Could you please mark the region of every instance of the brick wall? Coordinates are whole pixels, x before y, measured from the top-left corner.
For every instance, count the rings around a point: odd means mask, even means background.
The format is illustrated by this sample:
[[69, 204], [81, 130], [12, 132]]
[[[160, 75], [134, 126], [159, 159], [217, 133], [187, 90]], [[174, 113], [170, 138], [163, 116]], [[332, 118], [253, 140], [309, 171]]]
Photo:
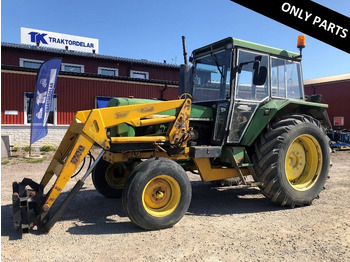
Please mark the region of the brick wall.
[[[29, 146], [30, 140], [30, 125], [1, 125], [1, 136], [8, 135], [10, 139], [10, 145], [15, 146], [22, 147]], [[67, 125], [61, 125], [57, 126], [48, 126], [48, 132], [47, 136], [39, 140], [33, 144], [33, 148], [39, 148], [44, 145], [50, 145], [58, 147], [61, 141], [69, 126]]]

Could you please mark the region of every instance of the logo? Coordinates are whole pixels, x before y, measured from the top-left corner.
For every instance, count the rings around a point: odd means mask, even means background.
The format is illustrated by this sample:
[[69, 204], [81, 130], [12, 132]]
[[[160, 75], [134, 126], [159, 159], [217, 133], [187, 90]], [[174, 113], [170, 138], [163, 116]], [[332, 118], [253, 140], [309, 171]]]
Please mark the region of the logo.
[[43, 33], [41, 34], [37, 32], [33, 32], [33, 31], [29, 33], [28, 33], [31, 37], [31, 42], [38, 43], [48, 44], [45, 38], [44, 37], [48, 34]]
[[46, 91], [42, 93], [41, 94], [38, 90], [37, 92], [37, 94], [36, 101], [37, 105], [45, 103], [46, 99], [46, 97], [47, 91]]
[[36, 117], [39, 119], [41, 119], [43, 115], [43, 108], [40, 108], [39, 112], [36, 114]]
[[154, 107], [144, 107], [138, 110], [140, 113], [149, 113], [154, 111]]
[[44, 78], [40, 80], [40, 84], [45, 88], [47, 87], [47, 80], [48, 79]]
[[89, 38], [80, 36], [64, 34], [62, 33], [47, 31], [38, 29], [28, 28], [21, 27], [21, 43], [23, 44], [34, 45], [44, 47], [62, 49], [66, 50], [67, 48], [72, 51], [91, 52], [98, 53], [99, 40], [94, 38]]

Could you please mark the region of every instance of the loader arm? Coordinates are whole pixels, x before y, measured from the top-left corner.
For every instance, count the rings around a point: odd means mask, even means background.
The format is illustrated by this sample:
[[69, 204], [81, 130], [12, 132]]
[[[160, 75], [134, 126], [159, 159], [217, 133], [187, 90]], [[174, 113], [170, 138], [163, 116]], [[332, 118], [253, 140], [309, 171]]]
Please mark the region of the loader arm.
[[[82, 161], [89, 152], [93, 145], [97, 145], [102, 148], [104, 152], [109, 150], [112, 143], [150, 143], [154, 144], [168, 142], [179, 147], [185, 146], [190, 137], [187, 135], [183, 140], [184, 134], [190, 133], [189, 119], [191, 108], [191, 99], [179, 99], [181, 100], [163, 101], [145, 104], [140, 104], [82, 111], [77, 112], [63, 139], [45, 173], [40, 183], [36, 186], [31, 186], [30, 192], [35, 191], [36, 198], [42, 200], [35, 203], [41, 207], [37, 209], [38, 215], [33, 221], [31, 227], [35, 225], [39, 227], [44, 226], [48, 213], [56, 200]], [[169, 122], [167, 133], [162, 136], [151, 136], [153, 135], [134, 137], [108, 137], [105, 129], [125, 123], [135, 127], [164, 123]], [[175, 116], [171, 116], [160, 118], [153, 118], [150, 116], [173, 109], [177, 109]], [[27, 192], [19, 192], [21, 188], [27, 187], [30, 183], [20, 184], [14, 186], [14, 195], [18, 196], [31, 195]], [[47, 191], [47, 187], [54, 175], [56, 179], [52, 186]], [[28, 203], [34, 201], [26, 199]], [[41, 189], [36, 191], [33, 187]], [[83, 177], [85, 179], [88, 174]], [[47, 192], [46, 196], [43, 192]]]

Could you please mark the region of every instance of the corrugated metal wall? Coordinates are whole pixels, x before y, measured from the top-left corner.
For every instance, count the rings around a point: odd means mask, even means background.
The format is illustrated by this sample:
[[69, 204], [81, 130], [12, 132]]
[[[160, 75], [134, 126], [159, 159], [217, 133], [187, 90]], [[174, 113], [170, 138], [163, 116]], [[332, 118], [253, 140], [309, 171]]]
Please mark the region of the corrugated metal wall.
[[[350, 81], [346, 81], [342, 82], [334, 82], [318, 84], [306, 85], [304, 87], [306, 95], [318, 94], [322, 94], [322, 103], [325, 103], [329, 105], [327, 111], [333, 127], [333, 129], [350, 129]], [[333, 125], [334, 117], [338, 117], [343, 115], [344, 119], [344, 127], [337, 127]]]
[[[91, 109], [95, 107], [95, 96], [126, 97], [132, 96], [136, 98], [161, 98], [161, 91], [165, 86], [165, 84], [150, 83], [107, 79], [82, 77], [59, 75], [56, 88], [55, 94], [57, 94], [57, 124], [61, 125], [70, 123], [76, 111]], [[24, 120], [24, 92], [33, 92], [35, 85], [36, 73], [23, 72], [7, 70], [2, 70], [1, 107], [1, 120], [2, 124], [23, 124]], [[178, 94], [178, 87], [170, 84], [164, 94], [164, 99], [176, 99]], [[19, 115], [6, 115], [5, 110], [17, 110]]]
[[[24, 92], [33, 92], [35, 85], [36, 74], [32, 73], [28, 73], [24, 74], [20, 73], [13, 74], [2, 70], [1, 75], [1, 124], [23, 124], [24, 120]], [[6, 115], [5, 110], [18, 111], [18, 115]]]

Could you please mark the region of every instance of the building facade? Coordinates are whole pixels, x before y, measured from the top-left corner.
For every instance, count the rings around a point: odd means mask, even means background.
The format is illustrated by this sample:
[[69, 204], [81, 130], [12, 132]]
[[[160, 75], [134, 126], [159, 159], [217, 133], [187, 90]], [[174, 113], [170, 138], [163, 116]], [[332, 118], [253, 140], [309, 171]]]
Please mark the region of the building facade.
[[350, 105], [349, 101], [350, 93], [350, 74], [341, 75], [305, 80], [304, 83], [305, 94], [309, 96], [314, 95], [320, 95], [321, 102], [329, 105], [327, 110], [332, 126], [333, 130], [342, 130], [346, 129], [350, 130]]
[[[165, 100], [176, 99], [178, 95], [179, 67], [175, 65], [148, 61], [101, 55], [92, 52], [87, 53], [20, 44], [2, 43], [1, 47], [2, 51], [1, 62], [2, 66], [1, 77], [1, 132], [6, 138], [10, 145], [22, 147], [29, 145], [30, 137], [31, 107], [38, 69], [43, 62], [55, 57], [62, 57], [62, 66], [58, 77], [53, 106], [52, 106], [48, 123], [48, 135], [34, 144], [35, 148], [44, 145], [58, 146], [76, 112], [82, 110], [105, 107], [111, 97], [126, 97], [145, 98]], [[350, 94], [350, 74], [337, 76], [305, 80], [304, 84], [305, 94], [309, 96], [319, 93], [322, 97], [320, 102], [329, 104], [328, 113], [334, 130], [350, 129], [350, 105], [347, 100]]]
[[165, 100], [176, 99], [178, 95], [179, 67], [175, 65], [148, 61], [131, 59], [65, 50], [18, 44], [2, 43], [1, 47], [2, 51], [1, 62], [2, 66], [1, 77], [1, 122], [2, 136], [8, 136], [11, 145], [23, 147], [29, 145], [30, 137], [31, 107], [38, 69], [42, 63], [52, 58], [58, 57], [62, 58], [61, 70], [58, 77], [53, 104], [48, 122], [48, 135], [34, 144], [33, 146], [38, 147], [45, 145], [58, 146], [76, 112], [82, 110], [105, 107], [111, 97], [126, 97], [145, 98]]

